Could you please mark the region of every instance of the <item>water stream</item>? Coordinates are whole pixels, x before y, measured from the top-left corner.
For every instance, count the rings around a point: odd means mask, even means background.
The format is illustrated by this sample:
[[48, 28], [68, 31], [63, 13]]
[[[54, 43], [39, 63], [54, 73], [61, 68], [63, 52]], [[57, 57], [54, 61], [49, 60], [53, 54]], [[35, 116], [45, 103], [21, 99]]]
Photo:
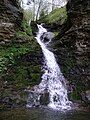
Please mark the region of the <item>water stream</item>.
[[47, 106], [53, 109], [63, 110], [66, 109], [68, 110], [71, 109], [71, 103], [68, 99], [66, 86], [65, 81], [65, 79], [56, 61], [54, 54], [48, 49], [47, 44], [51, 41], [50, 37], [48, 41], [44, 42], [43, 34], [47, 33], [47, 30], [40, 25], [36, 25], [38, 26], [38, 32], [36, 38], [36, 39], [40, 46], [41, 46], [44, 57], [44, 64], [43, 68], [44, 74], [42, 75], [42, 79], [41, 83], [37, 86], [35, 86], [33, 90], [30, 91], [30, 93], [28, 101], [27, 107], [39, 106], [41, 105], [41, 98], [43, 98], [42, 100], [46, 100], [44, 99], [49, 98], [45, 101], [48, 101], [47, 104], [48, 102]]

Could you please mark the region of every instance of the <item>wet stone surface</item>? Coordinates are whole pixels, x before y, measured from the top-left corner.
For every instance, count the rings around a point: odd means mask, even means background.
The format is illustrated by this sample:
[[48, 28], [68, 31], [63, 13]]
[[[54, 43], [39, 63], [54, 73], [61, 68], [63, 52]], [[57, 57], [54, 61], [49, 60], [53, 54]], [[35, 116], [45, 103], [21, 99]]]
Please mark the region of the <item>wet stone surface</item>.
[[90, 116], [89, 111], [69, 111], [65, 112], [55, 111], [45, 108], [36, 108], [28, 109], [18, 108], [20, 109], [16, 109], [5, 111], [1, 111], [0, 114], [0, 120], [90, 120]]

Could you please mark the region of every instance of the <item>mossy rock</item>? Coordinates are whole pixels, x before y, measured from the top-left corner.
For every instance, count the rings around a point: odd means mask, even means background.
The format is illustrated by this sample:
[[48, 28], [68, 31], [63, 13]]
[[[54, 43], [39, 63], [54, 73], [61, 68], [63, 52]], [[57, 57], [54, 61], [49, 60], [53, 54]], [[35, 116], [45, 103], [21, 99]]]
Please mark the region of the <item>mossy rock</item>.
[[67, 15], [66, 6], [63, 7], [59, 8], [58, 8], [54, 10], [47, 15], [42, 18], [42, 17], [36, 22], [39, 23], [45, 23], [44, 27], [45, 25], [45, 27], [50, 29], [50, 31], [55, 31], [55, 32], [59, 30], [60, 27], [61, 29], [61, 25], [64, 24], [64, 23], [67, 19]]

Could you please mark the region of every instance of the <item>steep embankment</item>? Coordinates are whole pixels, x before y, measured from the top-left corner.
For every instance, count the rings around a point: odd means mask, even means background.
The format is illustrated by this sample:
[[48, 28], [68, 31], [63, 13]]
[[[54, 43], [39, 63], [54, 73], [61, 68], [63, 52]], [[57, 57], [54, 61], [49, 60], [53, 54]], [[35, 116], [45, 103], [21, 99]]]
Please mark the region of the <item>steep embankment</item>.
[[41, 76], [41, 61], [42, 55], [41, 50], [39, 46], [36, 41], [32, 35], [30, 27], [29, 28], [27, 24], [24, 20], [23, 22], [23, 15], [22, 11], [24, 11], [21, 9], [17, 0], [0, 0], [0, 109], [9, 108], [17, 106], [24, 105], [26, 102], [26, 98], [27, 96], [24, 90], [28, 87], [33, 85], [38, 84]]

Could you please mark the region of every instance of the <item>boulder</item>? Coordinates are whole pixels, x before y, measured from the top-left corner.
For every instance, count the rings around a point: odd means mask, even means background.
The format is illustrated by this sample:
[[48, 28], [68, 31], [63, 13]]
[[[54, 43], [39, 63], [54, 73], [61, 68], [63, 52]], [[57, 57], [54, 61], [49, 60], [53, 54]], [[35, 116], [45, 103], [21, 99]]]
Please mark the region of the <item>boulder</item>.
[[43, 33], [43, 35], [41, 36], [41, 40], [45, 43], [47, 44], [49, 42], [54, 38], [54, 34], [51, 32], [47, 32]]

